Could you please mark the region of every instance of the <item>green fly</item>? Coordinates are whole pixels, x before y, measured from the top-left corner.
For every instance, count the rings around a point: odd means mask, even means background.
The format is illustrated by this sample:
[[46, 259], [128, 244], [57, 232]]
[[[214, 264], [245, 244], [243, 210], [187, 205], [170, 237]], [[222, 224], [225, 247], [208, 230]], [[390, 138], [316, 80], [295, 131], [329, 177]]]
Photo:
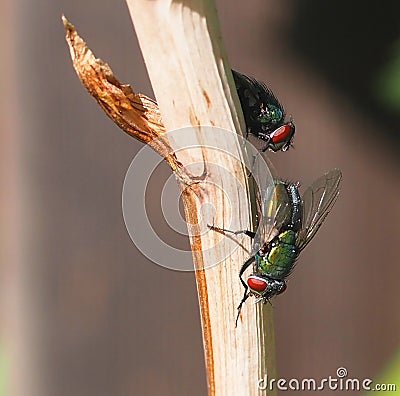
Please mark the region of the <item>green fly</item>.
[[288, 150], [292, 146], [292, 142], [295, 132], [295, 126], [290, 116], [290, 121], [285, 121], [286, 114], [282, 105], [272, 91], [264, 83], [260, 82], [253, 78], [232, 70], [233, 77], [235, 82], [245, 121], [247, 130], [247, 134], [251, 134], [266, 143], [261, 149], [262, 153], [268, 150], [275, 152]]
[[[260, 219], [256, 233], [249, 231], [232, 231], [212, 226], [215, 231], [235, 233], [236, 235], [244, 233], [253, 239], [251, 256], [242, 266], [239, 274], [240, 280], [244, 288], [244, 295], [238, 307], [238, 314], [236, 320], [236, 326], [243, 305], [249, 296], [253, 295], [257, 298], [256, 302], [260, 301], [267, 302], [273, 297], [282, 293], [286, 290], [286, 279], [292, 272], [300, 252], [305, 248], [315, 235], [333, 206], [339, 193], [339, 187], [342, 176], [341, 170], [335, 169], [325, 174], [312, 183], [300, 197], [298, 189], [300, 184], [280, 180], [276, 180], [273, 187], [266, 191], [260, 203], [259, 213]], [[253, 263], [253, 271], [248, 277], [246, 282], [243, 278], [244, 272]]]

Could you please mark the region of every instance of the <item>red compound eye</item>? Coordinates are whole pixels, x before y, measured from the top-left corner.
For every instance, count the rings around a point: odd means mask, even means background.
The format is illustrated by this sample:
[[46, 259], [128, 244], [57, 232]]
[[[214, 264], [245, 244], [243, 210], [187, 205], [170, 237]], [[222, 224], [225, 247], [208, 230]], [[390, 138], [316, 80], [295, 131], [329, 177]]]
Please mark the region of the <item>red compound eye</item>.
[[295, 130], [294, 124], [290, 122], [290, 123], [285, 124], [275, 130], [271, 135], [271, 139], [273, 143], [283, 143], [290, 142]]
[[266, 280], [262, 278], [252, 275], [251, 274], [247, 280], [247, 283], [250, 288], [251, 289], [256, 292], [261, 293], [267, 288], [268, 284]]

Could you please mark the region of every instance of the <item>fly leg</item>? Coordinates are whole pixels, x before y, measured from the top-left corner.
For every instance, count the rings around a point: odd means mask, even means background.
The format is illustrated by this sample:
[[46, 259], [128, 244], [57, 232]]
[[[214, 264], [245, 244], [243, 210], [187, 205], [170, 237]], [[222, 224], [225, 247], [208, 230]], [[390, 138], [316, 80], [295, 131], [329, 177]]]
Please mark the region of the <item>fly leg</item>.
[[237, 327], [238, 320], [241, 312], [242, 307], [245, 301], [246, 301], [250, 294], [248, 292], [248, 287], [242, 277], [246, 269], [254, 262], [255, 258], [256, 257], [252, 256], [243, 264], [240, 270], [239, 275], [240, 280], [245, 290], [244, 289], [244, 294], [242, 299], [238, 307], [238, 312], [235, 323], [235, 327]]
[[270, 143], [272, 139], [269, 135], [265, 136], [265, 140], [264, 138], [264, 137], [263, 135], [263, 139], [266, 143], [261, 149], [260, 151], [264, 153], [264, 152], [268, 150], [269, 146]]
[[248, 289], [247, 285], [246, 287], [243, 298], [242, 299], [237, 309], [238, 309], [237, 317], [236, 318], [235, 323], [235, 327], [237, 327], [238, 322], [240, 315], [242, 307], [242, 306], [249, 296], [248, 292], [247, 294], [247, 287]]
[[[248, 292], [248, 286], [242, 277], [245, 271], [255, 260], [255, 256], [251, 256], [242, 266], [239, 273], [239, 278], [241, 282], [244, 289], [244, 294], [238, 307], [238, 312], [235, 323], [235, 328], [237, 325], [241, 310], [244, 303], [250, 295]], [[246, 230], [234, 231], [223, 228], [217, 227], [213, 225], [208, 225], [209, 228], [215, 231], [223, 233], [231, 233], [235, 235], [244, 234], [248, 236], [253, 239], [257, 233], [251, 232], [253, 231]]]
[[248, 236], [253, 239], [254, 239], [255, 236], [257, 234], [253, 232], [248, 230], [244, 230], [234, 231], [223, 228], [217, 227], [216, 226], [207, 224], [208, 227], [212, 230], [222, 233], [230, 233], [235, 235], [244, 234]]

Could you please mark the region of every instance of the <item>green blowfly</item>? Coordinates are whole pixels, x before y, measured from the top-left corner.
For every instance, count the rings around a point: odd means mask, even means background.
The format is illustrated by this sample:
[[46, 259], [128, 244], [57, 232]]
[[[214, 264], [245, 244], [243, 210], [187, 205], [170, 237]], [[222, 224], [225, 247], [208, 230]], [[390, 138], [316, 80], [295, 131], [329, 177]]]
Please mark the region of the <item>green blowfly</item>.
[[[305, 191], [301, 197], [298, 190], [299, 184], [276, 179], [273, 187], [266, 191], [260, 203], [259, 213], [260, 219], [258, 228], [256, 233], [247, 230], [241, 231], [232, 231], [212, 226], [211, 228], [217, 231], [233, 233], [237, 235], [243, 233], [254, 239], [251, 256], [242, 266], [239, 274], [240, 280], [244, 288], [244, 295], [238, 307], [237, 323], [243, 305], [249, 296], [253, 295], [257, 298], [256, 302], [260, 301], [267, 302], [273, 297], [282, 293], [286, 290], [286, 279], [292, 272], [300, 252], [305, 248], [315, 235], [333, 206], [337, 198], [342, 175], [341, 170], [335, 169], [326, 173], [315, 181]], [[253, 263], [253, 270], [245, 282], [243, 276], [245, 271]]]
[[282, 105], [272, 91], [264, 83], [260, 82], [253, 78], [232, 70], [233, 77], [234, 79], [246, 124], [247, 132], [264, 141], [265, 143], [261, 150], [263, 153], [267, 150], [275, 152], [288, 150], [292, 143], [295, 132], [295, 126], [290, 116], [290, 121], [285, 121], [286, 114]]

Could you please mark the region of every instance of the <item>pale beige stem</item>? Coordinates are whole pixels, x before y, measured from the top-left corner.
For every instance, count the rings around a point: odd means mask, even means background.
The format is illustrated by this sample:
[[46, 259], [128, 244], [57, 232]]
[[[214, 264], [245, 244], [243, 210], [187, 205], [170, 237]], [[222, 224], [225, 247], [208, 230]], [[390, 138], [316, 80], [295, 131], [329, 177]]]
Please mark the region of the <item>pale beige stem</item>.
[[[160, 110], [155, 102], [139, 94], [135, 94], [129, 87], [118, 82], [107, 65], [94, 57], [69, 23], [64, 20], [75, 69], [83, 83], [105, 111], [120, 127], [133, 136], [149, 144], [167, 160], [180, 182], [193, 255], [201, 315], [209, 395], [275, 395], [274, 391], [260, 391], [257, 382], [267, 374], [269, 379], [275, 377], [274, 341], [271, 309], [269, 305], [255, 304], [249, 299], [235, 328], [236, 309], [244, 293], [237, 274], [242, 264], [248, 258], [251, 242], [246, 236], [242, 242], [247, 251], [215, 231], [208, 230], [207, 222], [239, 230], [253, 227], [247, 171], [243, 165], [247, 160], [243, 157], [242, 146], [236, 133], [220, 133], [217, 128], [240, 133], [240, 107], [223, 45], [214, 3], [209, 1], [127, 0], [134, 25]], [[199, 146], [194, 150], [182, 149], [189, 144]], [[176, 129], [187, 127], [183, 134], [175, 134]], [[205, 208], [205, 202], [213, 207], [215, 211]], [[216, 127], [211, 133], [209, 127]]]

